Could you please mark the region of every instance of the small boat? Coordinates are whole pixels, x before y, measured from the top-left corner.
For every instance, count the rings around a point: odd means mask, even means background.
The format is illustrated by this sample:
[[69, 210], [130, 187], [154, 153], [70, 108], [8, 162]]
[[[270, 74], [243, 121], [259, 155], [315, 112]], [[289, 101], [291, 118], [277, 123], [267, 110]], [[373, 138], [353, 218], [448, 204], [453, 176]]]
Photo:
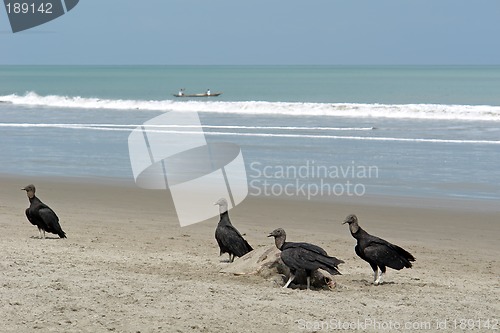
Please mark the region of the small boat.
[[214, 93], [207, 94], [207, 93], [189, 94], [184, 94], [186, 93], [181, 94], [177, 93], [178, 94], [173, 94], [174, 97], [216, 97], [222, 94], [222, 92], [218, 92]]

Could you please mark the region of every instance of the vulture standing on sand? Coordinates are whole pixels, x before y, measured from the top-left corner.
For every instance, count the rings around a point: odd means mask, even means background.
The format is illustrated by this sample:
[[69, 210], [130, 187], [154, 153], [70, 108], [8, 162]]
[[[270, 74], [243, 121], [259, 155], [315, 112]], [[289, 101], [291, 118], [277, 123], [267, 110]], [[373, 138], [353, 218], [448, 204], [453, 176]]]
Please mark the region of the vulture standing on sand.
[[352, 214], [347, 216], [343, 224], [348, 223], [352, 236], [357, 240], [357, 244], [355, 247], [355, 251], [358, 256], [369, 263], [374, 273], [374, 284], [377, 285], [382, 283], [382, 278], [386, 271], [386, 266], [400, 271], [403, 268], [411, 268], [412, 266], [411, 262], [415, 261], [413, 255], [400, 247], [375, 236], [370, 235], [358, 225], [358, 220], [356, 216]]
[[43, 230], [43, 237], [45, 240], [45, 232], [56, 234], [61, 238], [66, 238], [66, 234], [62, 229], [59, 223], [59, 219], [54, 211], [49, 207], [40, 201], [35, 195], [35, 186], [31, 184], [21, 189], [26, 191], [30, 202], [30, 207], [26, 209], [25, 213], [28, 220], [34, 225], [38, 227], [40, 235], [41, 239]]
[[283, 288], [287, 288], [294, 279], [297, 270], [305, 270], [307, 279], [307, 289], [310, 289], [310, 281], [311, 273], [319, 268], [323, 269], [333, 275], [338, 275], [342, 274], [337, 269], [339, 264], [344, 263], [342, 260], [328, 256], [325, 250], [318, 246], [308, 243], [286, 242], [286, 234], [283, 228], [279, 228], [271, 232], [268, 237], [274, 237], [276, 246], [281, 252], [281, 258], [283, 262], [290, 270], [290, 275], [289, 279]]
[[227, 252], [229, 255], [229, 262], [233, 262], [235, 256], [240, 257], [253, 250], [253, 249], [234, 226], [231, 223], [228, 213], [228, 205], [226, 199], [222, 198], [215, 203], [215, 205], [219, 205], [220, 220], [215, 232], [215, 237], [220, 248], [220, 255]]

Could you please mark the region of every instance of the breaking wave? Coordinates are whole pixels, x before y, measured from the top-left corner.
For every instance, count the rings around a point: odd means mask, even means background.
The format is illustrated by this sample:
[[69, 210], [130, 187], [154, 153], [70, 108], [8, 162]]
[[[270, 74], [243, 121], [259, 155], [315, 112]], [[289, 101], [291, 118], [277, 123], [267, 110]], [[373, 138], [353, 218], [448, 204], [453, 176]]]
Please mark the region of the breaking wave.
[[189, 111], [251, 115], [268, 114], [295, 116], [326, 116], [364, 118], [390, 118], [462, 120], [500, 121], [500, 106], [476, 105], [411, 104], [374, 104], [352, 103], [304, 103], [252, 101], [209, 101], [187, 100], [183, 101], [173, 100], [136, 100], [91, 98], [76, 96], [65, 96], [53, 95], [41, 96], [34, 92], [29, 92], [24, 95], [15, 94], [0, 96], [0, 102], [17, 105], [58, 108], [103, 109], [122, 110], [175, 111]]

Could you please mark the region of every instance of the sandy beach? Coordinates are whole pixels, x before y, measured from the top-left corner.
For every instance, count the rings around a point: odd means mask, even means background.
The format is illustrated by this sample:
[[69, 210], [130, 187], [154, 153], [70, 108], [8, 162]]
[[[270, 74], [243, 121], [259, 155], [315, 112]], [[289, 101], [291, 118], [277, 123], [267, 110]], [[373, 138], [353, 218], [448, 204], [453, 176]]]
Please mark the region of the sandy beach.
[[[0, 332], [296, 332], [343, 331], [393, 332], [424, 331], [431, 332], [472, 331], [485, 332], [499, 330], [500, 266], [499, 260], [500, 210], [489, 202], [417, 200], [390, 198], [349, 198], [320, 202], [250, 197], [229, 213], [232, 221], [254, 248], [273, 245], [268, 233], [279, 226], [286, 230], [290, 241], [306, 241], [322, 246], [329, 254], [344, 260], [335, 290], [314, 290], [282, 289], [274, 280], [258, 276], [236, 276], [219, 272], [228, 265], [226, 256], [221, 257], [214, 236], [217, 218], [183, 228], [179, 226], [171, 199], [165, 191], [141, 190], [130, 184], [77, 180], [22, 179], [4, 176], [0, 180], [0, 226], [3, 232], [0, 242], [1, 309]], [[355, 241], [342, 221], [350, 213], [357, 214], [361, 226], [369, 232], [403, 247], [417, 257], [413, 268], [400, 271], [388, 270], [383, 285], [373, 286], [371, 268], [354, 253]], [[57, 212], [68, 239], [57, 239], [54, 234], [43, 240], [38, 238], [38, 230], [27, 221], [24, 212], [29, 203], [25, 193], [19, 189], [30, 183], [36, 184], [38, 197]]]

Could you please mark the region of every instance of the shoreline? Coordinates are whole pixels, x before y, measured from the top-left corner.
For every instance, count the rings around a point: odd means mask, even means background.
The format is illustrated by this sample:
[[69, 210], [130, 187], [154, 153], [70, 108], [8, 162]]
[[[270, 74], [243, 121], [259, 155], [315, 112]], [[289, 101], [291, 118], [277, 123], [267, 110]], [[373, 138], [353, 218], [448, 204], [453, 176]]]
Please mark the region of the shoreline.
[[[293, 202], [310, 202], [328, 204], [342, 203], [343, 204], [360, 204], [364, 206], [379, 206], [415, 208], [450, 209], [471, 212], [475, 211], [493, 213], [500, 213], [500, 208], [496, 199], [460, 197], [452, 198], [448, 197], [418, 196], [407, 195], [409, 196], [382, 194], [345, 195], [339, 196], [334, 195], [326, 196], [313, 196], [309, 199], [304, 196], [291, 196], [283, 195], [279, 196], [260, 194], [262, 195], [256, 195], [252, 193], [249, 186], [248, 199], [292, 201]], [[135, 189], [147, 191], [152, 191], [139, 188], [131, 178], [99, 177], [89, 177], [85, 176], [77, 177], [45, 176], [26, 176], [14, 174], [0, 173], [0, 182], [9, 182], [13, 183], [17, 182], [23, 186], [29, 183], [39, 182], [49, 184], [93, 185], [107, 187], [113, 187]]]
[[[240, 204], [231, 210], [231, 215], [235, 214], [241, 222], [258, 227], [262, 227], [261, 222], [255, 222], [252, 216], [263, 218], [264, 212], [273, 219], [286, 220], [289, 227], [300, 230], [313, 230], [324, 233], [323, 227], [327, 226], [332, 228], [330, 232], [335, 232], [349, 239], [349, 235], [341, 224], [348, 214], [357, 214], [362, 226], [382, 224], [395, 229], [391, 231], [398, 237], [406, 238], [410, 241], [423, 242], [418, 238], [428, 234], [428, 228], [435, 230], [437, 235], [450, 233], [455, 236], [444, 238], [431, 237], [426, 240], [436, 246], [447, 246], [452, 247], [455, 241], [462, 241], [461, 246], [467, 247], [468, 240], [473, 237], [489, 249], [495, 249], [496, 235], [500, 234], [500, 208], [495, 202], [487, 200], [445, 199], [368, 195], [360, 197], [341, 197], [313, 200], [297, 197], [272, 197], [248, 195]], [[40, 179], [33, 177], [16, 177], [0, 175], [2, 186], [0, 190], [0, 208], [5, 201], [8, 207], [28, 205], [24, 193], [17, 190], [29, 183], [34, 183], [37, 188], [37, 194], [46, 203], [60, 204], [64, 207], [71, 207], [80, 211], [91, 203], [98, 211], [111, 209], [130, 211], [139, 203], [141, 210], [146, 210], [148, 216], [155, 217], [167, 214], [168, 225], [183, 230], [194, 230], [198, 227], [213, 224], [217, 217], [183, 227], [179, 225], [173, 202], [169, 191], [143, 189], [138, 187], [131, 181], [119, 181], [112, 179], [61, 178], [55, 177]], [[303, 225], [301, 221], [307, 220], [310, 211], [316, 217], [316, 221], [312, 220]], [[483, 235], [476, 230], [497, 230]], [[23, 209], [18, 212], [21, 220], [25, 219]], [[255, 207], [260, 207], [256, 212]]]

